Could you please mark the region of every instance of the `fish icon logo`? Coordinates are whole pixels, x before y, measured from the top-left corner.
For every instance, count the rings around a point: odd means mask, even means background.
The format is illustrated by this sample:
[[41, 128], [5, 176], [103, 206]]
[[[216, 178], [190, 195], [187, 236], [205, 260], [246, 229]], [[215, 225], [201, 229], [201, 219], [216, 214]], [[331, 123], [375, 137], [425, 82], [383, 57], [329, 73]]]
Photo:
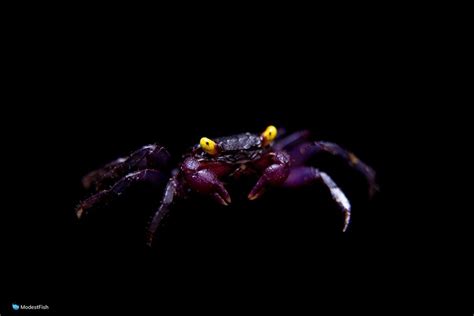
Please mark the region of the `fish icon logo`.
[[17, 304], [13, 303], [12, 305], [12, 309], [16, 311], [17, 310], [19, 310], [20, 306]]

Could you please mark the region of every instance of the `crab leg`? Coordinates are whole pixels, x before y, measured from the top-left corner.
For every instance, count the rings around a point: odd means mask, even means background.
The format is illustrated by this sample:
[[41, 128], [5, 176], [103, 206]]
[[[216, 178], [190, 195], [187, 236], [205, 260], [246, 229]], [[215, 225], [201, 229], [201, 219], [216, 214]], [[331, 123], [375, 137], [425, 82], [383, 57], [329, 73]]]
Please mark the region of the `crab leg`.
[[289, 175], [287, 179], [284, 184], [285, 187], [299, 187], [309, 185], [313, 183], [321, 181], [329, 190], [333, 199], [344, 214], [344, 221], [343, 232], [346, 231], [350, 222], [351, 214], [351, 206], [346, 196], [330, 177], [330, 176], [323, 172], [321, 172], [317, 169], [313, 167], [298, 167], [291, 170]]
[[147, 169], [167, 170], [169, 165], [170, 155], [164, 147], [155, 144], [142, 147], [125, 158], [120, 158], [106, 165], [102, 168], [91, 172], [82, 178], [82, 184], [86, 189], [93, 188], [97, 191], [104, 189], [131, 172]]
[[155, 170], [147, 169], [132, 173], [131, 173], [124, 177], [113, 185], [110, 189], [101, 191], [95, 194], [83, 201], [79, 203], [76, 209], [76, 214], [78, 218], [80, 218], [89, 212], [93, 208], [101, 207], [106, 205], [115, 199], [120, 195], [124, 193], [135, 184], [143, 182], [147, 182], [157, 186], [163, 183], [165, 178], [164, 174], [162, 172]]
[[292, 149], [291, 148], [309, 139], [310, 135], [310, 131], [304, 130], [302, 131], [296, 132], [289, 135], [277, 141], [273, 146], [273, 147], [276, 151]]
[[353, 168], [364, 176], [367, 181], [369, 189], [369, 197], [372, 197], [379, 188], [376, 182], [376, 173], [372, 168], [363, 162], [351, 152], [334, 143], [320, 141], [315, 142], [306, 142], [295, 147], [289, 151], [292, 158], [292, 165], [297, 166], [301, 166], [313, 157], [321, 153], [328, 153], [341, 158]]
[[168, 182], [165, 189], [161, 203], [161, 204], [154, 214], [147, 231], [147, 245], [151, 247], [157, 230], [160, 224], [163, 219], [169, 212], [176, 198], [181, 196], [180, 184], [176, 176], [173, 176]]

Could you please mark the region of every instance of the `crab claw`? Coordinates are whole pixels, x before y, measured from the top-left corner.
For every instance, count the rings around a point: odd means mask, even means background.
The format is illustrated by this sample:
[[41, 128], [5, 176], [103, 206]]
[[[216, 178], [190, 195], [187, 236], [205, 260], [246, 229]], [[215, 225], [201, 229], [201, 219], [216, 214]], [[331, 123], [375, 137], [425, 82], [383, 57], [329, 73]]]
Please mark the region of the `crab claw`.
[[216, 192], [212, 194], [213, 198], [220, 204], [224, 205], [225, 206], [229, 205], [231, 202], [231, 198], [228, 192], [221, 183], [219, 183], [212, 189], [216, 190]]
[[211, 170], [203, 169], [196, 172], [190, 172], [185, 174], [187, 182], [193, 189], [202, 194], [211, 196], [215, 200], [220, 204], [225, 206], [231, 203], [231, 198], [228, 192], [222, 183], [214, 173]]
[[254, 200], [261, 196], [261, 194], [262, 194], [264, 190], [263, 189], [257, 192], [253, 192], [256, 190], [252, 190], [248, 195], [248, 199], [250, 200]]
[[262, 195], [266, 187], [271, 186], [277, 186], [283, 184], [287, 178], [289, 174], [289, 158], [287, 154], [282, 152], [271, 154], [271, 159], [273, 160], [273, 164], [269, 165], [264, 171], [262, 175], [257, 182], [248, 195], [248, 200], [254, 200]]
[[216, 202], [217, 201], [220, 204], [222, 205], [227, 206], [231, 203], [231, 201], [230, 197], [229, 197], [225, 199], [220, 195], [218, 193], [214, 193], [212, 196]]

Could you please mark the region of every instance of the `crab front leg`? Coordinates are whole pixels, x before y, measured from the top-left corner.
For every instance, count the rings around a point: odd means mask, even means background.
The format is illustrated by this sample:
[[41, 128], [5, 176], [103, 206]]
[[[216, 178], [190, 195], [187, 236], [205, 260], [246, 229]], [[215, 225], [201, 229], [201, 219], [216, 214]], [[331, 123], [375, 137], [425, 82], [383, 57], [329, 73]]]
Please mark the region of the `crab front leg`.
[[346, 231], [350, 222], [351, 214], [351, 206], [348, 199], [339, 187], [335, 183], [331, 178], [331, 177], [324, 172], [321, 172], [317, 169], [313, 167], [297, 167], [292, 169], [289, 175], [284, 184], [285, 187], [290, 187], [295, 188], [304, 186], [309, 185], [316, 182], [321, 182], [328, 188], [333, 199], [344, 214], [344, 221], [343, 232]]
[[278, 151], [269, 153], [257, 163], [264, 166], [263, 173], [253, 188], [248, 195], [248, 199], [253, 200], [259, 197], [264, 191], [266, 187], [271, 186], [277, 186], [283, 184], [289, 175], [290, 167], [289, 163], [290, 159], [287, 153]]

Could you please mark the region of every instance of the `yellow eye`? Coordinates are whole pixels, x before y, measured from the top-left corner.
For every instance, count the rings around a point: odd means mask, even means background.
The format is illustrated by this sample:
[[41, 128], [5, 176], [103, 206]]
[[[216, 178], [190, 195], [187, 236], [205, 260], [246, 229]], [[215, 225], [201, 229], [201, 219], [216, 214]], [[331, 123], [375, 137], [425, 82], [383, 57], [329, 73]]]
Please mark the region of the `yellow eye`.
[[272, 142], [276, 137], [277, 135], [277, 130], [275, 126], [271, 125], [266, 128], [266, 129], [261, 135], [263, 143], [263, 146], [265, 146]]
[[215, 155], [217, 152], [217, 146], [215, 142], [208, 138], [204, 137], [202, 139], [201, 137], [200, 144], [201, 148], [207, 153], [211, 155]]

